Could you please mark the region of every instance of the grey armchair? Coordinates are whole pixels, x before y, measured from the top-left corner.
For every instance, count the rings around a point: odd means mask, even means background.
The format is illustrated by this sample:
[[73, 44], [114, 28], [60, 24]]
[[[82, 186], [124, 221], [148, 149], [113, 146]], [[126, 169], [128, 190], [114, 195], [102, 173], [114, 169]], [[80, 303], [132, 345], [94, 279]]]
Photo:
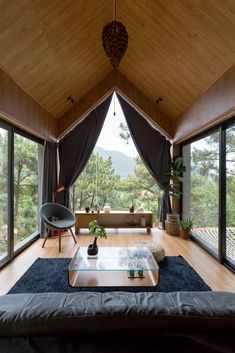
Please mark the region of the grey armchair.
[[42, 205], [40, 209], [40, 216], [45, 225], [47, 229], [47, 233], [44, 241], [42, 246], [43, 248], [45, 244], [48, 237], [49, 231], [51, 230], [52, 232], [57, 230], [59, 233], [58, 237], [59, 239], [59, 252], [61, 252], [61, 232], [65, 230], [70, 230], [70, 231], [75, 243], [77, 243], [76, 239], [72, 230], [72, 228], [75, 224], [75, 217], [71, 211], [67, 208], [66, 207], [56, 203], [47, 203], [43, 205]]

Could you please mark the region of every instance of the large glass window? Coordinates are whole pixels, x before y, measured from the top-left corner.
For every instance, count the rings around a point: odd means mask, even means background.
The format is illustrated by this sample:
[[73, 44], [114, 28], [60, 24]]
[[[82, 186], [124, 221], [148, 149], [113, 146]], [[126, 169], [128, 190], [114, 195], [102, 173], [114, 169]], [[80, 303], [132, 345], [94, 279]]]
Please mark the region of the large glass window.
[[0, 265], [12, 259], [18, 250], [24, 246], [39, 233], [39, 208], [41, 201], [41, 197], [40, 193], [41, 187], [41, 177], [43, 154], [43, 145], [40, 140], [33, 137], [15, 128], [7, 123], [0, 121], [0, 219]]
[[205, 136], [194, 141], [184, 144], [182, 150], [183, 158], [186, 171], [184, 174], [183, 191], [183, 218], [193, 218], [194, 222], [193, 237], [197, 240], [208, 250], [222, 261], [231, 267], [235, 268], [235, 172], [235, 126], [234, 119], [220, 125], [217, 129]]
[[39, 220], [39, 206], [40, 202], [39, 183], [40, 174], [39, 173], [39, 162], [41, 159], [42, 145], [19, 134], [14, 134], [14, 241], [15, 249], [24, 244], [28, 237], [36, 231], [38, 230]]
[[231, 126], [226, 131], [226, 238], [224, 243], [225, 245], [224, 253], [226, 258], [228, 262], [235, 266], [235, 126]]
[[0, 127], [0, 205], [1, 203], [0, 212], [0, 264], [8, 255], [8, 131]]
[[[158, 200], [162, 193], [156, 182], [150, 174], [140, 156], [139, 155], [131, 136], [124, 114], [115, 93], [114, 93], [105, 121], [93, 152], [83, 171], [79, 176], [71, 189], [71, 206], [74, 211], [82, 210], [86, 207], [92, 209], [97, 208], [102, 210], [105, 205], [111, 206], [112, 211], [127, 211], [133, 206], [136, 211], [141, 210], [152, 212], [154, 223], [157, 223]], [[114, 117], [113, 111], [117, 112]]]
[[219, 131], [215, 131], [215, 132], [192, 143], [188, 144], [183, 147], [183, 154], [184, 164], [186, 167], [186, 172], [184, 173], [183, 192], [183, 218], [194, 218], [194, 226], [193, 235], [215, 254], [218, 255], [219, 213]]

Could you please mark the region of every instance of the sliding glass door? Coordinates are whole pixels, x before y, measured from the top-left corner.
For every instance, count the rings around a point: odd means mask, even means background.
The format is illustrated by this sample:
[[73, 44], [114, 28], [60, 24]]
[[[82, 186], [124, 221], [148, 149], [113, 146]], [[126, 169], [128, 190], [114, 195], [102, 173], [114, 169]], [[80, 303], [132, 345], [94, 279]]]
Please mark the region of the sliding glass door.
[[217, 257], [218, 257], [218, 252], [219, 216], [219, 131], [216, 131], [183, 147], [183, 158], [186, 171], [184, 174], [183, 191], [183, 218], [194, 218], [194, 225], [193, 236]]
[[235, 125], [229, 127], [225, 130], [226, 136], [226, 231], [224, 245], [224, 256], [226, 260], [230, 266], [235, 267]]
[[193, 238], [203, 246], [208, 251], [222, 262], [235, 269], [235, 118], [222, 124], [213, 130], [202, 136], [188, 142], [182, 146], [182, 150], [183, 160], [187, 170], [184, 174], [183, 191], [183, 204], [182, 210], [183, 218], [194, 218]]
[[4, 129], [5, 128], [0, 127], [0, 206], [0, 260], [0, 264], [9, 258], [9, 246], [8, 248], [9, 240], [9, 235], [8, 228], [9, 230], [8, 217], [8, 211], [9, 197], [8, 199], [9, 191], [9, 177], [8, 154], [8, 130]]
[[25, 244], [34, 234], [38, 230], [39, 220], [39, 210], [40, 198], [39, 185], [40, 175], [39, 166], [42, 155], [43, 146], [40, 144], [19, 134], [15, 133], [14, 136], [14, 251]]
[[42, 141], [21, 131], [7, 123], [0, 121], [0, 266], [4, 263], [10, 260], [39, 233], [39, 208], [41, 201], [40, 191], [41, 189], [41, 177], [43, 153], [43, 146]]

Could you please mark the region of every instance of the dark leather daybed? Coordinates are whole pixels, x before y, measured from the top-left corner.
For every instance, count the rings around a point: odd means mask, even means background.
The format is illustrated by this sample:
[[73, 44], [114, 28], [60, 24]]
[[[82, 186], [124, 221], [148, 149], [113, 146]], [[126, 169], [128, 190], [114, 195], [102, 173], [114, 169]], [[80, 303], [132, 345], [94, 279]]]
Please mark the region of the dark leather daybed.
[[222, 292], [186, 292], [164, 293], [139, 293], [117, 292], [107, 293], [80, 292], [71, 294], [63, 293], [17, 294], [0, 296], [0, 353], [7, 353], [111, 353], [153, 353], [161, 352], [168, 353], [175, 352], [186, 353], [235, 352], [235, 294]]

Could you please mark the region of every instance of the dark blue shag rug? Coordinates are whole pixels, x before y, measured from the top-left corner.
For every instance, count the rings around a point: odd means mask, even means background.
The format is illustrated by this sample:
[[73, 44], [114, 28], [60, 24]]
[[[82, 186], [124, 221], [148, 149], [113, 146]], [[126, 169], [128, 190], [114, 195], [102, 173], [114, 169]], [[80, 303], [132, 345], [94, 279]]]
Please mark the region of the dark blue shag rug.
[[111, 291], [120, 291], [124, 290], [130, 292], [164, 292], [187, 291], [210, 291], [211, 289], [188, 263], [182, 256], [167, 256], [163, 261], [159, 263], [160, 271], [160, 279], [159, 284], [155, 287], [112, 287], [90, 288], [71, 288], [68, 284], [68, 266], [71, 260], [70, 258], [38, 258], [10, 290], [7, 294], [30, 293], [55, 292], [65, 292], [92, 291], [104, 292]]

